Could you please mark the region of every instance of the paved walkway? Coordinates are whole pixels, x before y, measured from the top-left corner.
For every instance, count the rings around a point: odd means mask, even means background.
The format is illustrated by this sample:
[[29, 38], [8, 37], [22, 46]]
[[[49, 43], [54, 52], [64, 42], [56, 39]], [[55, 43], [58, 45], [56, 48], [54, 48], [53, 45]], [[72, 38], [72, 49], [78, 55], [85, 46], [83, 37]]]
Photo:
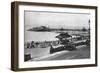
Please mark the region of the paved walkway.
[[65, 51], [55, 52], [57, 53], [47, 55], [42, 57], [32, 59], [29, 61], [41, 61], [54, 60], [63, 60], [67, 59], [65, 60], [70, 59], [83, 59], [90, 58], [90, 48], [87, 46], [82, 45], [84, 46], [79, 46], [78, 45], [77, 50], [71, 51]]
[[69, 51], [59, 51], [61, 52], [57, 52], [53, 54], [49, 54], [45, 56], [32, 59], [31, 61], [34, 61], [45, 60], [53, 59], [60, 56], [61, 55], [65, 54]]

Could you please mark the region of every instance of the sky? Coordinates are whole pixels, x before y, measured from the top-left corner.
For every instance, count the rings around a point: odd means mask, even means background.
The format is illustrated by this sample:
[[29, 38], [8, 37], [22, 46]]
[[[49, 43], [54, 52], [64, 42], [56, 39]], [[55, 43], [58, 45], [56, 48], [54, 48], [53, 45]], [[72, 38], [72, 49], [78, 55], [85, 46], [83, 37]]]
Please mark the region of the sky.
[[84, 14], [80, 13], [82, 14], [78, 13], [74, 13], [68, 12], [64, 13], [54, 12], [41, 12], [37, 11], [39, 12], [35, 11], [25, 11], [24, 15], [26, 16], [24, 16], [25, 20], [24, 18], [25, 22], [25, 26], [28, 25], [33, 26], [31, 27], [45, 26], [51, 28], [58, 28], [73, 29], [82, 29], [84, 27], [88, 29], [89, 27], [89, 23], [88, 22], [90, 18], [90, 14], [88, 13], [86, 14], [82, 13]]

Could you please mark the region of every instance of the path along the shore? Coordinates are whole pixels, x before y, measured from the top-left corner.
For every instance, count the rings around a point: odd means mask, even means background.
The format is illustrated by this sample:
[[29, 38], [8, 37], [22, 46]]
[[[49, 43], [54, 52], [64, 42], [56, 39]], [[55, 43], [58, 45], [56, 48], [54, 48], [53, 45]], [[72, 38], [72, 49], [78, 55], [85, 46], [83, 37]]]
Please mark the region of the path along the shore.
[[34, 59], [31, 59], [31, 61], [42, 61], [55, 60], [62, 60], [75, 59], [85, 59], [90, 58], [90, 47], [88, 46], [79, 46], [78, 45], [77, 50], [71, 51], [63, 51], [59, 52], [49, 55], [42, 57]]

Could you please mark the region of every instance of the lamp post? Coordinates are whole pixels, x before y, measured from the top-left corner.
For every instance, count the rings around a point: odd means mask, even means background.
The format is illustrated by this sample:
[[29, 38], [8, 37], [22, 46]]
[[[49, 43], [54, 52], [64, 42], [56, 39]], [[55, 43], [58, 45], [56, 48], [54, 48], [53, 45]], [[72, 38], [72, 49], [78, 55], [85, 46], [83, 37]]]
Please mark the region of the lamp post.
[[89, 33], [89, 41], [90, 39], [90, 18], [88, 24], [89, 22], [89, 31], [88, 29]]

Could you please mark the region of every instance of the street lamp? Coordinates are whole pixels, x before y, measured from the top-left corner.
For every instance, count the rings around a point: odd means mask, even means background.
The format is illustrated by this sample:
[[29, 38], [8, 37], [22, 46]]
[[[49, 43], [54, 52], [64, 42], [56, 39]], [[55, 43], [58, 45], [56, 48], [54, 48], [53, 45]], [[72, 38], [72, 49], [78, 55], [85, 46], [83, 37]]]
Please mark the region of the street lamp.
[[90, 18], [88, 22], [89, 26], [89, 31], [88, 29], [89, 37], [89, 41], [90, 39]]

